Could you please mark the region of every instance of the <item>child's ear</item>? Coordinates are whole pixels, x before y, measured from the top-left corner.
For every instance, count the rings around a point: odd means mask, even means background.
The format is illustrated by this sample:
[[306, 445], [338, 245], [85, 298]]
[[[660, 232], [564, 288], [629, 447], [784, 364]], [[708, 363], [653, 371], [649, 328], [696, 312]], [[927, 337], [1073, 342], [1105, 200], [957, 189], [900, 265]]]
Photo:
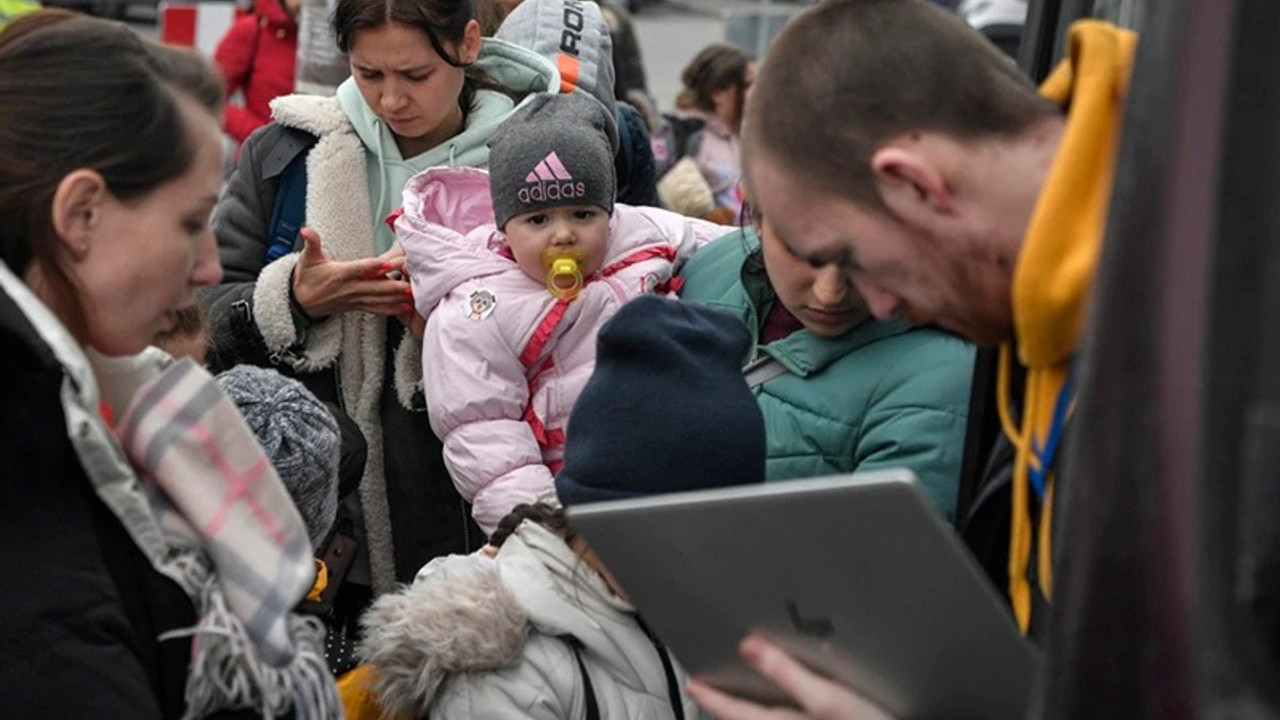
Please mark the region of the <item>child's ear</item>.
[[514, 259], [514, 255], [507, 237], [505, 233], [499, 229], [495, 229], [488, 239], [488, 246], [491, 251], [496, 251], [501, 255], [510, 259]]

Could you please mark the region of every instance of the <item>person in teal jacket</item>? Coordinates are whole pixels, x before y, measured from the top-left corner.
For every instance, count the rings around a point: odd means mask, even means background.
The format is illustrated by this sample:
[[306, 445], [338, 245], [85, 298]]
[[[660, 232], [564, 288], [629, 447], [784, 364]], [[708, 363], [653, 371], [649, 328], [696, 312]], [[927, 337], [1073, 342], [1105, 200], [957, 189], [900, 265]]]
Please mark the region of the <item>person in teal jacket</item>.
[[713, 241], [693, 256], [683, 268], [682, 298], [731, 312], [742, 319], [753, 332], [753, 345], [743, 365], [756, 368], [747, 374], [765, 419], [768, 449], [766, 476], [771, 481], [898, 467], [910, 468], [938, 510], [949, 520], [954, 519], [973, 364], [973, 347], [967, 342], [933, 329], [914, 328], [904, 321], [874, 321], [848, 277], [852, 269], [838, 259], [817, 268], [790, 255], [772, 233], [768, 220]]

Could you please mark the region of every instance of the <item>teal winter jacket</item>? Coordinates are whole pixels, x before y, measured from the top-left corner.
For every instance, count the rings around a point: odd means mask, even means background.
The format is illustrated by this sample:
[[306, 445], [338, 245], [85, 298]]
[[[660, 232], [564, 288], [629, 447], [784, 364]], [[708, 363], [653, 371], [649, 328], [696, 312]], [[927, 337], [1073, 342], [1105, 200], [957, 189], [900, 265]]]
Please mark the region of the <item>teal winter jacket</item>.
[[753, 230], [733, 232], [700, 249], [683, 268], [682, 298], [731, 312], [742, 319], [753, 332], [753, 347], [745, 363], [766, 354], [778, 361], [787, 371], [753, 389], [765, 418], [768, 445], [767, 480], [780, 480], [905, 466], [915, 472], [925, 492], [949, 521], [954, 517], [973, 365], [973, 347], [964, 341], [932, 329], [913, 328], [900, 321], [884, 322], [869, 320], [839, 338], [825, 338], [803, 329], [770, 344], [759, 345], [760, 328], [776, 297], [764, 269], [758, 238]]

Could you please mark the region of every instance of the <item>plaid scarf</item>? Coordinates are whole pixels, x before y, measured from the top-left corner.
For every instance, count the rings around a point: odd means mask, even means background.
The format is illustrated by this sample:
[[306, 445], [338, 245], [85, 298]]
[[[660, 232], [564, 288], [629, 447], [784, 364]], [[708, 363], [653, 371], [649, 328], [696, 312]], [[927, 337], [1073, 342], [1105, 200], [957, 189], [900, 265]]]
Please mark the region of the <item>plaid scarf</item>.
[[270, 718], [294, 710], [299, 718], [340, 718], [337, 693], [323, 655], [324, 628], [315, 620], [290, 613], [312, 586], [315, 570], [310, 543], [300, 516], [272, 466], [234, 404], [222, 393], [209, 373], [189, 359], [174, 364], [138, 390], [115, 432], [144, 481], [149, 502], [172, 549], [169, 571], [192, 599], [198, 618], [196, 627], [173, 634], [193, 634], [192, 659], [186, 691], [189, 719], [218, 709], [255, 707]]

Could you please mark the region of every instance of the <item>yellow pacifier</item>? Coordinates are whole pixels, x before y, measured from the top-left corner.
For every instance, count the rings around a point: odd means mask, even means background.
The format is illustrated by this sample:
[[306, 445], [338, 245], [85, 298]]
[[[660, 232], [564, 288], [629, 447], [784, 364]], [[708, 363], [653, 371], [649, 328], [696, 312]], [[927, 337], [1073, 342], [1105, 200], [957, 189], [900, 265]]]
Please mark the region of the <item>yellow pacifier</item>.
[[575, 298], [581, 289], [584, 281], [581, 269], [584, 258], [582, 252], [577, 250], [571, 250], [565, 251], [550, 248], [542, 254], [543, 265], [548, 269], [546, 284], [550, 294], [557, 299], [571, 301]]

